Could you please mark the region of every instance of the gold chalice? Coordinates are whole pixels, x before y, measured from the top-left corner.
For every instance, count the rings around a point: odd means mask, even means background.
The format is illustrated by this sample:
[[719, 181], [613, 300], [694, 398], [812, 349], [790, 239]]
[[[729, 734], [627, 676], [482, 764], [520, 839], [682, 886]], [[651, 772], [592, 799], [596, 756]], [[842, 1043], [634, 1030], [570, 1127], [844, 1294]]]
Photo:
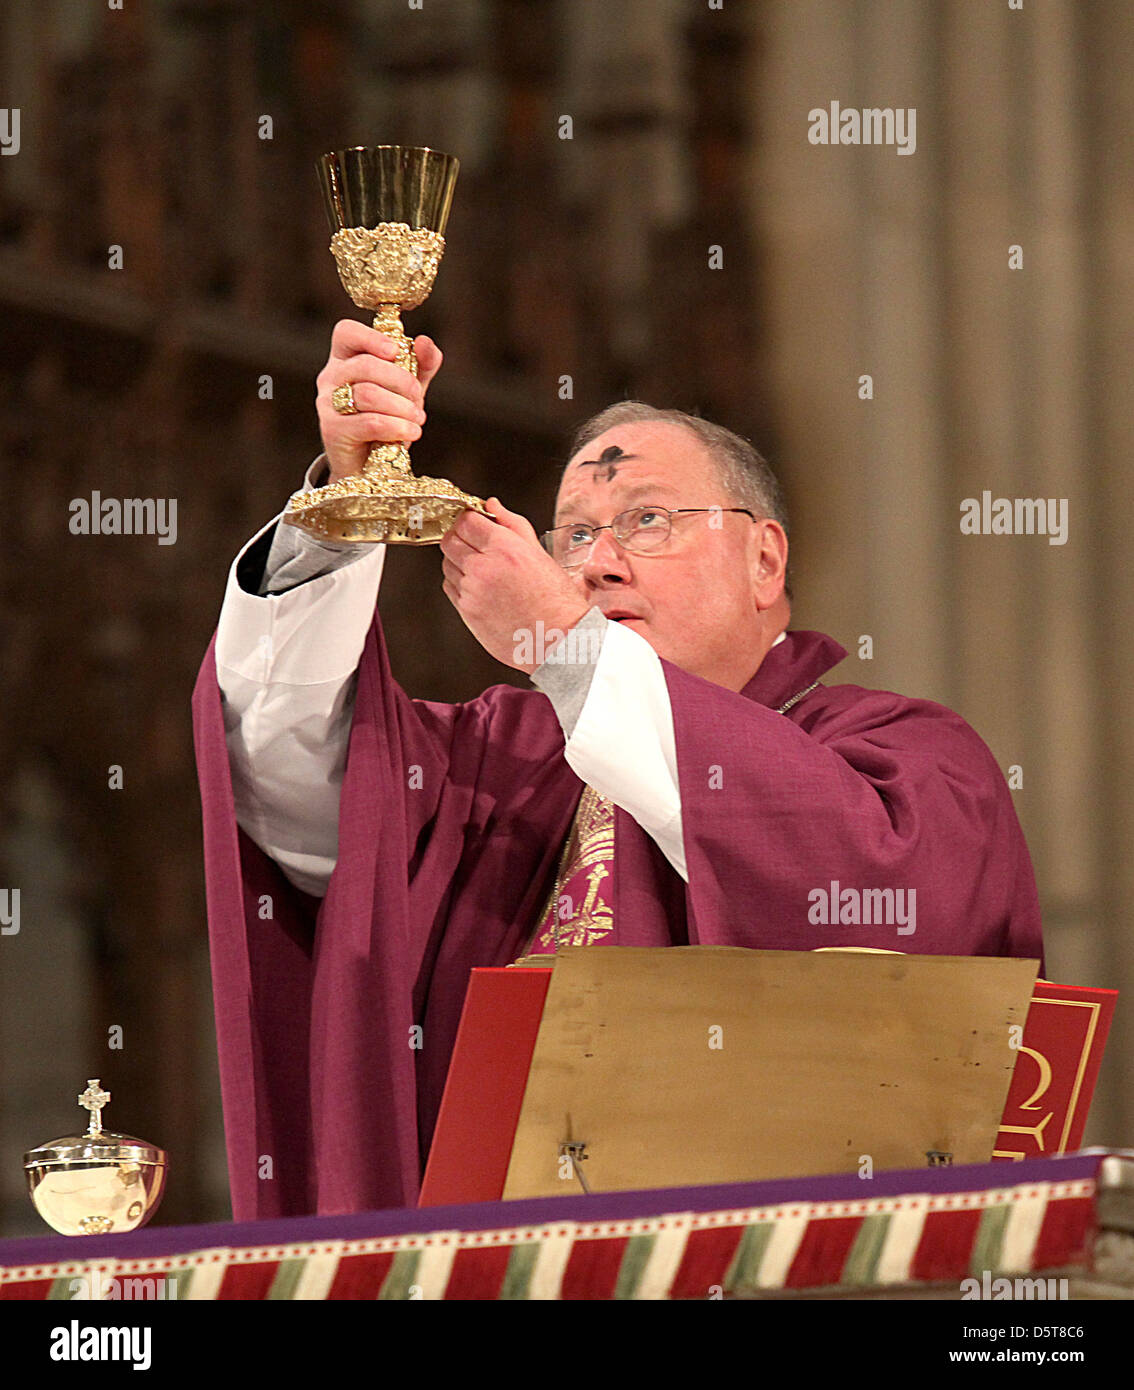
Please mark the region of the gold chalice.
[[[443, 236], [459, 166], [457, 158], [429, 148], [383, 145], [345, 149], [325, 154], [317, 164], [333, 236], [330, 244], [344, 288], [359, 307], [374, 310], [373, 326], [398, 343], [398, 363], [417, 375], [416, 355], [401, 323], [401, 310], [418, 307], [430, 294], [445, 244]], [[394, 442], [373, 444], [362, 473], [292, 497], [282, 520], [325, 539], [362, 543], [433, 544], [440, 541], [464, 509], [473, 508], [489, 515], [483, 501], [466, 493], [447, 480], [416, 476], [411, 470], [407, 445]]]

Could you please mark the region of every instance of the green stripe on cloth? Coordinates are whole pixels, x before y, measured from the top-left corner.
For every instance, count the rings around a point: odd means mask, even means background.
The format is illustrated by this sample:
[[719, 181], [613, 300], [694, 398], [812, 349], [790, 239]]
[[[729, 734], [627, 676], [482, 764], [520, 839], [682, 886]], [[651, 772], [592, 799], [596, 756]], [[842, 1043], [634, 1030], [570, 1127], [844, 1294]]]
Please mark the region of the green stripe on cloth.
[[54, 1279], [47, 1295], [47, 1300], [61, 1300], [68, 1301], [75, 1297], [76, 1291], [85, 1297], [89, 1297], [89, 1293], [86, 1289], [87, 1277], [84, 1273], [58, 1277]]
[[532, 1274], [539, 1254], [539, 1245], [532, 1242], [517, 1245], [513, 1247], [501, 1286], [497, 1296], [498, 1301], [519, 1301], [528, 1299]]
[[295, 1290], [306, 1263], [304, 1257], [281, 1261], [271, 1286], [266, 1296], [267, 1300], [292, 1300], [295, 1296]]
[[892, 1216], [887, 1213], [875, 1213], [864, 1218], [846, 1259], [839, 1282], [843, 1285], [863, 1286], [875, 1283], [877, 1268], [889, 1229]]
[[760, 1222], [746, 1227], [724, 1279], [724, 1292], [756, 1287], [761, 1264], [774, 1229], [774, 1222]]
[[630, 1237], [624, 1251], [615, 1287], [612, 1296], [614, 1300], [627, 1300], [635, 1298], [646, 1265], [653, 1250], [656, 1239], [655, 1233]]
[[970, 1274], [978, 1277], [986, 1270], [993, 1273], [1000, 1269], [1005, 1230], [1012, 1210], [1007, 1204], [990, 1206], [983, 1209], [974, 1242], [969, 1269]]
[[395, 1253], [391, 1265], [378, 1296], [380, 1300], [409, 1300], [411, 1288], [414, 1284], [422, 1252], [418, 1250], [403, 1250]]
[[165, 1282], [164, 1296], [166, 1301], [177, 1301], [188, 1297], [194, 1272], [192, 1266], [174, 1269], [168, 1269], [162, 1272]]

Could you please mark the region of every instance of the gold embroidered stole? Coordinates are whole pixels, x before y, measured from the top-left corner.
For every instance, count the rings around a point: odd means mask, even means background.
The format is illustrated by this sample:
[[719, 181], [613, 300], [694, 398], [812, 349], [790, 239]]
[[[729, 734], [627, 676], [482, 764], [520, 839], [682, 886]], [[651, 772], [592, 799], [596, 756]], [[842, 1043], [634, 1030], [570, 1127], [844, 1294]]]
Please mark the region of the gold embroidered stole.
[[584, 789], [561, 855], [556, 881], [526, 948], [528, 953], [553, 954], [560, 945], [590, 945], [600, 942], [612, 933], [614, 926], [612, 907], [608, 896], [614, 852], [614, 808], [612, 802], [587, 784]]

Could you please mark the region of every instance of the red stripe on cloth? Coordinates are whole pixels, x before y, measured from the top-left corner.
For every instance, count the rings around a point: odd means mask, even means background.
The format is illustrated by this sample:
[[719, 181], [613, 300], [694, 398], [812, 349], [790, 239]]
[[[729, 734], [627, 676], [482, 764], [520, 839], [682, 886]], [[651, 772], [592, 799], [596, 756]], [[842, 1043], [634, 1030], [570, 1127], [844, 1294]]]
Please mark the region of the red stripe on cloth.
[[455, 1255], [443, 1297], [447, 1300], [494, 1300], [498, 1298], [511, 1255], [511, 1247], [504, 1245], [459, 1249]]
[[394, 1258], [394, 1251], [382, 1253], [340, 1257], [334, 1278], [326, 1296], [327, 1300], [377, 1300]]
[[724, 1279], [744, 1232], [744, 1226], [699, 1228], [689, 1232], [684, 1254], [676, 1272], [669, 1296], [673, 1298], [709, 1298], [711, 1288], [724, 1285]]
[[217, 1300], [259, 1301], [264, 1299], [270, 1289], [279, 1267], [279, 1260], [261, 1263], [232, 1263], [226, 1269], [216, 1296]]
[[1095, 1224], [1095, 1203], [1092, 1197], [1050, 1200], [1046, 1207], [1036, 1245], [1032, 1267], [1036, 1270], [1070, 1264], [1086, 1264], [1090, 1240]]
[[559, 1296], [561, 1300], [609, 1299], [613, 1295], [624, 1253], [628, 1244], [628, 1237], [603, 1239], [576, 1239], [564, 1270]]
[[0, 1284], [0, 1300], [19, 1300], [40, 1301], [45, 1300], [55, 1280], [49, 1279], [14, 1282], [8, 1282]]
[[968, 1277], [972, 1251], [982, 1214], [979, 1208], [927, 1212], [918, 1245], [911, 1264], [910, 1277], [914, 1280], [936, 1280]]
[[861, 1215], [842, 1218], [822, 1218], [809, 1221], [784, 1282], [785, 1288], [801, 1288], [838, 1284], [845, 1261], [864, 1219]]

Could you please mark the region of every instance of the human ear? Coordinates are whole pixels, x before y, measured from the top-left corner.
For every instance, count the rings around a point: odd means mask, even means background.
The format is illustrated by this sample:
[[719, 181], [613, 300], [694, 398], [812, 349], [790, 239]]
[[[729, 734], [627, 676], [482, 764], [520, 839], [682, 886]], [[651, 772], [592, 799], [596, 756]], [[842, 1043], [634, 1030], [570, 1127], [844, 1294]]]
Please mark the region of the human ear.
[[783, 592], [788, 556], [788, 541], [783, 526], [768, 517], [753, 524], [750, 530], [748, 551], [749, 569], [754, 599], [758, 609], [769, 609]]

